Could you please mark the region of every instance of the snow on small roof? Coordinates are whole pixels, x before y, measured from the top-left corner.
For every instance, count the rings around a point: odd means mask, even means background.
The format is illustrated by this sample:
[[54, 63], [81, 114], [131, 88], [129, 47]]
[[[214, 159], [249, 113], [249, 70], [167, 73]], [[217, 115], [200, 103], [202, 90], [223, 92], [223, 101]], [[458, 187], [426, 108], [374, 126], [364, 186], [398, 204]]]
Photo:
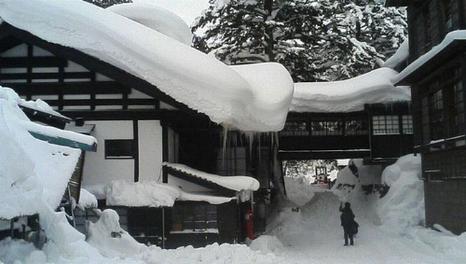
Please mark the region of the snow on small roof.
[[149, 3], [125, 3], [108, 7], [107, 9], [133, 20], [174, 39], [175, 39], [187, 45], [191, 45], [193, 36], [189, 26], [177, 15], [166, 9]]
[[204, 201], [213, 204], [220, 204], [229, 202], [237, 197], [224, 197], [205, 194], [198, 194], [185, 192], [178, 188], [167, 184], [162, 184], [150, 181], [140, 182], [114, 181], [108, 185], [105, 190], [107, 205], [137, 207], [172, 207], [177, 200], [186, 201]]
[[[156, 86], [162, 91], [177, 101], [187, 105], [191, 108], [207, 115], [214, 122], [231, 126], [240, 130], [262, 132], [282, 130], [284, 123], [283, 118], [276, 118], [286, 115], [293, 91], [293, 84], [290, 75], [283, 66], [274, 63], [235, 67], [231, 68], [214, 58], [141, 24], [113, 12], [79, 0], [0, 0], [0, 18], [14, 27], [21, 29], [49, 42], [72, 48], [104, 61]], [[262, 81], [273, 85], [267, 92], [258, 91], [264, 86], [256, 87]], [[253, 76], [250, 72], [257, 73], [261, 78]], [[267, 73], [261, 73], [264, 69], [271, 70]], [[270, 78], [278, 82], [270, 82]], [[268, 102], [269, 97], [274, 99]]]
[[73, 173], [81, 152], [80, 150], [62, 146], [53, 145], [35, 138], [30, 134], [24, 124], [31, 123], [19, 107], [13, 91], [5, 88], [0, 88], [0, 142], [2, 142], [2, 148], [0, 152], [0, 218], [9, 219], [17, 216], [34, 214], [40, 212], [46, 205], [52, 211], [59, 205], [67, 184]]
[[[97, 144], [97, 140], [94, 137], [80, 134], [70, 131], [62, 130], [54, 127], [41, 125], [42, 124], [35, 123], [26, 118], [22, 120], [17, 120], [17, 124], [36, 136], [41, 139], [50, 139], [56, 143], [60, 141], [66, 141], [70, 144], [65, 144], [68, 146], [90, 150], [95, 150]], [[45, 101], [27, 101], [20, 98], [11, 88], [7, 88], [0, 86], [0, 97], [16, 105], [21, 106], [34, 107], [40, 109], [36, 111], [43, 111], [52, 115], [61, 115], [53, 110]], [[86, 145], [81, 148], [80, 145]]]
[[392, 80], [397, 76], [397, 72], [389, 68], [383, 67], [351, 79], [341, 81], [329, 82], [317, 82], [295, 83], [295, 89], [290, 111], [299, 112], [343, 112], [360, 111], [364, 109], [364, 104], [372, 103], [387, 103], [401, 101], [410, 101], [410, 89], [407, 87], [395, 87]]
[[247, 176], [222, 176], [208, 173], [197, 170], [185, 165], [181, 164], [164, 162], [163, 165], [164, 166], [186, 173], [186, 174], [194, 177], [199, 178], [208, 182], [214, 183], [225, 188], [235, 191], [256, 191], [260, 188], [260, 183], [255, 179], [251, 177]]
[[398, 83], [402, 81], [414, 72], [424, 65], [434, 57], [444, 50], [445, 48], [457, 40], [466, 40], [466, 30], [455, 30], [457, 31], [452, 31], [447, 34], [443, 40], [439, 44], [435, 46], [429, 51], [421, 56], [411, 63], [394, 79], [394, 83]]
[[394, 69], [395, 67], [404, 62], [408, 60], [409, 54], [409, 40], [410, 39], [406, 38], [394, 54], [384, 62], [383, 67], [386, 67]]

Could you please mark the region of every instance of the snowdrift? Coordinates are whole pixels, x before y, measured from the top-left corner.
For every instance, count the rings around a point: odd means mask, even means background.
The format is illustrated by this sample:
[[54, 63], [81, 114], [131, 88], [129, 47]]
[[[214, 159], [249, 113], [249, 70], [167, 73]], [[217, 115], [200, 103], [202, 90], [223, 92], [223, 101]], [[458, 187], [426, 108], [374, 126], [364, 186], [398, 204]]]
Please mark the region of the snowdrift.
[[393, 79], [397, 77], [398, 73], [390, 68], [380, 68], [348, 80], [329, 82], [316, 82], [296, 83], [290, 111], [299, 112], [343, 112], [360, 111], [364, 109], [364, 104], [385, 103], [404, 101], [410, 101], [410, 91], [409, 87], [395, 87]]
[[[15, 27], [26, 31], [46, 41], [75, 49], [108, 63], [156, 86], [163, 92], [191, 108], [207, 115], [214, 122], [231, 126], [244, 131], [255, 131], [259, 132], [278, 131], [283, 128], [293, 92], [293, 84], [290, 74], [282, 65], [275, 63], [230, 67], [217, 60], [159, 32], [123, 16], [80, 0], [0, 0], [0, 19]], [[121, 12], [131, 17], [126, 10]], [[139, 14], [138, 9], [133, 9]]]

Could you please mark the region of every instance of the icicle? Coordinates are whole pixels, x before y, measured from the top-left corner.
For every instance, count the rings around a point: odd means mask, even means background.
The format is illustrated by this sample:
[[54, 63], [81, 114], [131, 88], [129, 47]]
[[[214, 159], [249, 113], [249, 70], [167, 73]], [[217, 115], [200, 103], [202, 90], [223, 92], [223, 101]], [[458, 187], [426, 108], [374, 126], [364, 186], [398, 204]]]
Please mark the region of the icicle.
[[225, 166], [225, 156], [227, 148], [227, 142], [228, 138], [229, 126], [225, 124], [222, 124], [223, 130], [223, 135], [222, 142], [223, 140], [222, 147], [222, 167]]

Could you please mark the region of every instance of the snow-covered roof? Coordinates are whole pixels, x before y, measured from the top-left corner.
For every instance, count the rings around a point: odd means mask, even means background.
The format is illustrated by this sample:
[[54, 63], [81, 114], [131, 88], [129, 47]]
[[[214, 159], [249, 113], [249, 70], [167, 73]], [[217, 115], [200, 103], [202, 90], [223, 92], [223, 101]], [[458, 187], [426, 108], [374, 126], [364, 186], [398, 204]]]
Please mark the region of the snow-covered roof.
[[0, 153], [0, 218], [8, 219], [18, 216], [35, 214], [46, 208], [52, 211], [58, 206], [81, 153], [81, 150], [51, 144], [34, 138], [27, 129], [28, 124], [33, 124], [26, 116], [18, 106], [17, 96], [11, 89], [0, 88], [0, 141], [2, 145]]
[[351, 79], [341, 81], [329, 82], [316, 82], [296, 83], [290, 111], [299, 112], [344, 112], [359, 111], [364, 109], [364, 104], [382, 103], [386, 103], [410, 100], [410, 91], [409, 87], [395, 87], [393, 81], [399, 73], [389, 68], [383, 67]]
[[256, 191], [260, 188], [260, 183], [255, 179], [251, 177], [247, 176], [222, 176], [208, 173], [197, 170], [185, 165], [181, 164], [164, 162], [163, 165], [170, 168], [183, 172], [190, 176], [204, 180], [208, 182], [214, 183], [225, 188], [235, 191]]
[[193, 36], [189, 27], [179, 16], [164, 8], [148, 3], [125, 3], [108, 7], [107, 9], [133, 20], [174, 39], [175, 39], [187, 45], [191, 45]]
[[386, 67], [394, 69], [399, 65], [407, 60], [409, 56], [409, 40], [410, 39], [406, 38], [394, 54], [384, 62], [383, 67]]
[[166, 184], [162, 184], [150, 181], [142, 182], [113, 181], [105, 188], [106, 200], [107, 205], [119, 206], [142, 207], [172, 207], [177, 200], [186, 201], [202, 201], [214, 204], [220, 204], [229, 202], [237, 197], [225, 197], [203, 194], [188, 193], [176, 187]]
[[466, 30], [457, 30], [449, 32], [441, 42], [426, 53], [421, 56], [411, 63], [394, 79], [394, 83], [398, 83], [402, 81], [414, 72], [424, 65], [434, 57], [444, 50], [445, 48], [457, 40], [466, 40]]
[[[290, 74], [282, 65], [275, 63], [230, 67], [214, 58], [139, 23], [113, 12], [79, 0], [0, 0], [0, 19], [15, 27], [28, 32], [49, 42], [72, 48], [101, 60], [150, 83], [177, 101], [209, 116], [212, 121], [246, 131], [278, 131], [283, 128], [286, 115], [293, 92], [293, 84]], [[264, 81], [269, 84], [267, 91], [262, 90]]]

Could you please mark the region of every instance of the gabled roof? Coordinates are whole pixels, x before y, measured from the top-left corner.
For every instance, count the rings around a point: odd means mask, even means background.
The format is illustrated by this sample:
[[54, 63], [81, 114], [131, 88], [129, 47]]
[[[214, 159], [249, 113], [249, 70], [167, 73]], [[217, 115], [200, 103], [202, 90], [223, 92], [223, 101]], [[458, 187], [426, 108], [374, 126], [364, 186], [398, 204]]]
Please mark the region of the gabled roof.
[[4, 20], [3, 27], [11, 32], [14, 36], [90, 68], [126, 85], [142, 91], [176, 107], [193, 113], [197, 111], [206, 115], [214, 122], [231, 126], [240, 130], [265, 132], [270, 131], [277, 131], [283, 128], [293, 89], [292, 77], [282, 65], [275, 63], [230, 67], [212, 57], [139, 23], [113, 12], [82, 1], [73, 0], [0, 0], [0, 20]]

